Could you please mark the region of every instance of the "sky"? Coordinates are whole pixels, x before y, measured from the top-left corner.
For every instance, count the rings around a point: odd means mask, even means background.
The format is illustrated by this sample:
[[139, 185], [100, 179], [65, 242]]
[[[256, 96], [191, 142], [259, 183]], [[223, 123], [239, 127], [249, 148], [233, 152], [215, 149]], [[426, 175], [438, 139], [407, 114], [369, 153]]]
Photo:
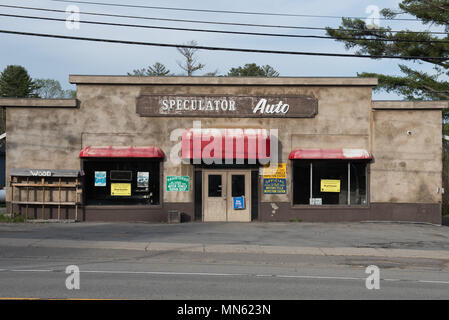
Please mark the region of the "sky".
[[[177, 61], [182, 61], [182, 57], [175, 48], [154, 47], [42, 38], [0, 33], [0, 71], [8, 65], [23, 65], [33, 78], [49, 78], [58, 80], [64, 89], [76, 89], [68, 81], [69, 74], [104, 75], [125, 75], [135, 69], [143, 68], [158, 62], [164, 64], [172, 73], [181, 74]], [[134, 28], [81, 24], [79, 29], [67, 29], [65, 22], [23, 19], [0, 16], [0, 29], [29, 32], [76, 36], [177, 44], [181, 44], [194, 40], [200, 45], [222, 47], [338, 53], [354, 53], [354, 50], [346, 50], [343, 44], [333, 40], [252, 36]], [[356, 76], [358, 72], [372, 72], [400, 75], [398, 63], [417, 66], [422, 70], [431, 71], [431, 65], [412, 63], [391, 59], [375, 60], [371, 59], [246, 53], [202, 50], [197, 53], [200, 62], [207, 66], [196, 75], [218, 70], [218, 74], [226, 74], [230, 68], [241, 66], [247, 63], [268, 64], [278, 71], [281, 76], [320, 77]], [[368, 17], [367, 8], [372, 5], [381, 8], [397, 8], [398, 0], [281, 0], [213, 1], [197, 0], [193, 1], [171, 0], [146, 1], [141, 0], [89, 0], [94, 2], [201, 9], [321, 15]], [[338, 27], [341, 23], [341, 18], [267, 16], [163, 10], [65, 3], [48, 0], [2, 0], [0, 4], [65, 10], [69, 5], [76, 5], [81, 12], [95, 12], [113, 14], [168, 18], [279, 25], [288, 25], [314, 27]], [[80, 19], [121, 23], [255, 32], [319, 35], [325, 35], [324, 31], [210, 25], [90, 16], [81, 14]], [[8, 8], [0, 7], [0, 13], [66, 18], [69, 14]], [[394, 30], [422, 30], [430, 28], [413, 21], [380, 21], [380, 26], [390, 26]], [[382, 92], [373, 94], [373, 99], [403, 99], [395, 94]], [[437, 27], [429, 29], [439, 31]]]

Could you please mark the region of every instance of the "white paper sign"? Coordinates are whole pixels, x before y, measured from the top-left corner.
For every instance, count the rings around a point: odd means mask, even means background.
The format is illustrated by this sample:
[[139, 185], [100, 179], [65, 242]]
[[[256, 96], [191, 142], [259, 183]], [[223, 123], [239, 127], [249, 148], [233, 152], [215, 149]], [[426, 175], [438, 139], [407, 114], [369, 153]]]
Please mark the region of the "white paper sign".
[[322, 198], [310, 198], [310, 205], [322, 205]]
[[149, 184], [149, 172], [138, 172], [137, 175], [137, 187], [140, 188], [147, 188]]
[[95, 186], [98, 187], [105, 187], [106, 185], [106, 171], [95, 171]]

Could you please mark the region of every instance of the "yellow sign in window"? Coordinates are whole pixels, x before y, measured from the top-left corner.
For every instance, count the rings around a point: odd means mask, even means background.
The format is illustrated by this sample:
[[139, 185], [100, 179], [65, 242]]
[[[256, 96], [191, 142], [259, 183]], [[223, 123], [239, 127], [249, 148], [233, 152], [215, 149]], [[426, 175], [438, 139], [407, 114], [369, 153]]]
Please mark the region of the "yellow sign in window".
[[321, 179], [321, 192], [340, 192], [340, 180], [333, 180]]
[[273, 168], [268, 165], [263, 167], [263, 178], [270, 179], [285, 179], [286, 177], [286, 163], [279, 163], [278, 165]]
[[129, 183], [111, 183], [111, 196], [131, 196], [131, 184]]

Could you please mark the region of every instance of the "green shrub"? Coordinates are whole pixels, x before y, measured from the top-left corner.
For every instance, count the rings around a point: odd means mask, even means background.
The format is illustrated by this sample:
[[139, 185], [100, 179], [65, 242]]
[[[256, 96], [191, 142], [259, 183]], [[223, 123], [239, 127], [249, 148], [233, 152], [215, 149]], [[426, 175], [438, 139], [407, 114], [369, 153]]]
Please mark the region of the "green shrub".
[[20, 215], [15, 215], [12, 219], [9, 215], [1, 214], [0, 215], [0, 222], [7, 223], [12, 223], [10, 222], [17, 223], [21, 223], [26, 222], [26, 218], [24, 216]]
[[13, 222], [17, 223], [21, 223], [26, 222], [26, 218], [24, 216], [20, 215], [16, 215], [13, 219]]

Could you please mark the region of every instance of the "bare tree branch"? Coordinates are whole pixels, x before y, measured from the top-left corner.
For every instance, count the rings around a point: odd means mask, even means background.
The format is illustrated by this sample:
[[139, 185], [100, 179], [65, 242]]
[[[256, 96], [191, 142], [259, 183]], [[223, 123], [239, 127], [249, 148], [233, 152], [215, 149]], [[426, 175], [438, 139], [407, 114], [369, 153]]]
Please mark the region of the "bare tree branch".
[[185, 58], [185, 62], [183, 63], [179, 61], [177, 61], [178, 66], [187, 73], [187, 76], [192, 76], [194, 72], [195, 72], [204, 68], [206, 66], [203, 64], [199, 63], [195, 55], [198, 50], [199, 49], [193, 48], [198, 45], [196, 41], [195, 42], [194, 40], [184, 44], [192, 47], [177, 47], [178, 52]]

